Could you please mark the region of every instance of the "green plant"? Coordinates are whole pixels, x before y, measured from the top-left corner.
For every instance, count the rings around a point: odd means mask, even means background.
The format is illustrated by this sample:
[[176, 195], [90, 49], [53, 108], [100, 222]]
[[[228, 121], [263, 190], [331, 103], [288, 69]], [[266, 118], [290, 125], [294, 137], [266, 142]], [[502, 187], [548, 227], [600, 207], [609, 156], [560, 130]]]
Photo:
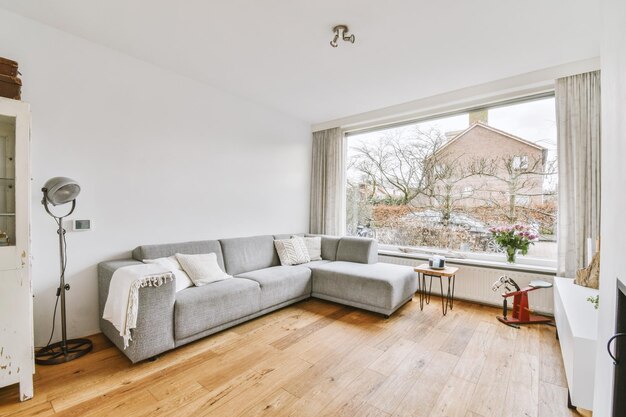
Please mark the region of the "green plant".
[[594, 296], [589, 296], [587, 299], [587, 301], [591, 302], [594, 306], [595, 309], [598, 309], [599, 307], [599, 295]]
[[525, 256], [528, 252], [529, 246], [535, 242], [539, 236], [532, 232], [530, 228], [523, 225], [517, 224], [512, 226], [497, 227], [493, 227], [489, 229], [493, 236], [495, 241], [504, 249], [507, 255], [507, 261], [514, 264], [517, 251], [519, 251]]

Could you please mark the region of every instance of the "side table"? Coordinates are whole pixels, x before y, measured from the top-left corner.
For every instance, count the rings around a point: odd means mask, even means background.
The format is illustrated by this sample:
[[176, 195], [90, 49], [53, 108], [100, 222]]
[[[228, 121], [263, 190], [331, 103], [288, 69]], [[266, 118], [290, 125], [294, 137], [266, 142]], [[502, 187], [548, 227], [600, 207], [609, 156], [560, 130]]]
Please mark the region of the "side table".
[[[443, 269], [433, 269], [427, 264], [422, 264], [413, 269], [418, 273], [418, 291], [420, 295], [420, 308], [422, 311], [424, 307], [424, 303], [429, 304], [432, 290], [432, 282], [433, 278], [438, 278], [440, 281], [440, 286], [442, 302], [442, 310], [444, 317], [447, 313], [448, 309], [453, 309], [454, 297], [454, 292], [456, 277], [459, 268], [455, 267], [446, 267]], [[444, 296], [443, 284], [444, 278], [447, 278], [447, 291]], [[428, 291], [426, 291], [426, 280], [427, 276], [430, 279]]]

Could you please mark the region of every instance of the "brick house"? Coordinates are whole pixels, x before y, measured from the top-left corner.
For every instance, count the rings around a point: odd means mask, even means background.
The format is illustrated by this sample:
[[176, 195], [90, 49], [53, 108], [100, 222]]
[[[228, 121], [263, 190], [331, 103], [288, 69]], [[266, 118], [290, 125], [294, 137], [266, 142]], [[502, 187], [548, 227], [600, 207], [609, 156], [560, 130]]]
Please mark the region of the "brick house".
[[451, 194], [457, 206], [473, 207], [498, 203], [512, 204], [524, 206], [540, 204], [543, 202], [543, 173], [546, 165], [547, 149], [537, 144], [490, 126], [479, 120], [473, 122], [468, 128], [460, 132], [451, 132], [446, 135], [449, 139], [434, 155], [433, 170], [437, 173], [450, 167], [468, 172], [470, 166], [489, 161], [490, 175], [474, 175], [458, 180], [459, 173], [439, 175], [445, 178], [435, 183], [441, 190], [448, 184], [447, 193]]

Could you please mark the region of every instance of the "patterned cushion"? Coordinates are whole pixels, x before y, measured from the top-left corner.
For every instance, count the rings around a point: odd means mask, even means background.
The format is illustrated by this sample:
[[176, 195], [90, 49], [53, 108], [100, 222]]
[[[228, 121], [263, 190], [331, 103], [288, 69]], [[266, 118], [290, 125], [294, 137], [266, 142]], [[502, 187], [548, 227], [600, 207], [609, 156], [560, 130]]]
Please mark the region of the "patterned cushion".
[[303, 238], [295, 238], [289, 239], [275, 240], [274, 243], [282, 266], [288, 266], [301, 264], [310, 262], [310, 258], [305, 244]]

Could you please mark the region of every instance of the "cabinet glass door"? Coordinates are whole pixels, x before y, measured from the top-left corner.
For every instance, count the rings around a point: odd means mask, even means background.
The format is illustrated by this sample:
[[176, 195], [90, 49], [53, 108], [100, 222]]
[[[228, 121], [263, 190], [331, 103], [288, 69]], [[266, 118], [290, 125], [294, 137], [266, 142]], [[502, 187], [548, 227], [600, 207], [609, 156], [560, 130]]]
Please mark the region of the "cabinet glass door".
[[0, 116], [0, 246], [15, 246], [16, 239], [15, 206], [15, 144], [16, 120], [14, 117]]

